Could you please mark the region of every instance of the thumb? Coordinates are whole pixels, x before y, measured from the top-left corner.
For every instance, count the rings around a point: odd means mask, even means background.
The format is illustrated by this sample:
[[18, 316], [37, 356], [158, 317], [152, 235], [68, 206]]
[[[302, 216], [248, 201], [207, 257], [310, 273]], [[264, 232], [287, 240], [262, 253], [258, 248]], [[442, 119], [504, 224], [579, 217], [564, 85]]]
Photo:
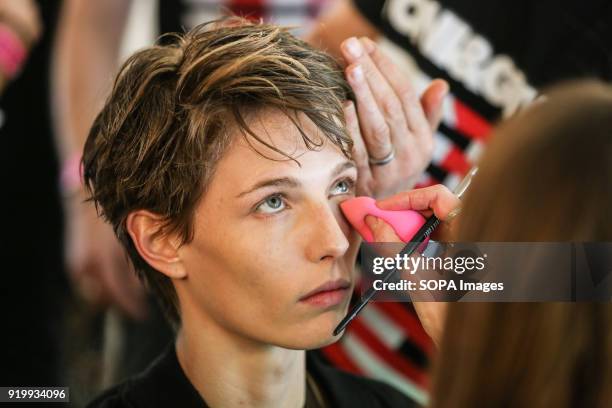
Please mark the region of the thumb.
[[375, 242], [403, 242], [395, 232], [392, 227], [383, 220], [377, 217], [370, 215], [366, 215], [365, 222], [372, 232]]

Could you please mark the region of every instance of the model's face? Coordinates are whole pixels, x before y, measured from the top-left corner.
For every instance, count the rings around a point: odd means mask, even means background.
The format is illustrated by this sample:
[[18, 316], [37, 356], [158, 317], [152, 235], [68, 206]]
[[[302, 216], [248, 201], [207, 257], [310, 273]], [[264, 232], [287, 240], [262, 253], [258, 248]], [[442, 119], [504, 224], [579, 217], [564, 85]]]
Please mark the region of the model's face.
[[[214, 175], [196, 210], [193, 241], [181, 248], [180, 255], [188, 275], [177, 287], [182, 310], [188, 304], [209, 321], [235, 333], [263, 343], [298, 349], [316, 348], [334, 341], [332, 331], [346, 313], [354, 282], [353, 269], [359, 238], [342, 216], [338, 204], [353, 196], [357, 174], [355, 166], [328, 139], [319, 151], [311, 151], [306, 148], [296, 127], [281, 113], [269, 112], [258, 116], [250, 125], [259, 136], [296, 158], [302, 166], [254, 141], [254, 145], [263, 155], [284, 161], [271, 160], [254, 151], [239, 134], [219, 162]], [[324, 137], [312, 122], [301, 114], [301, 122], [306, 133], [315, 138]]]

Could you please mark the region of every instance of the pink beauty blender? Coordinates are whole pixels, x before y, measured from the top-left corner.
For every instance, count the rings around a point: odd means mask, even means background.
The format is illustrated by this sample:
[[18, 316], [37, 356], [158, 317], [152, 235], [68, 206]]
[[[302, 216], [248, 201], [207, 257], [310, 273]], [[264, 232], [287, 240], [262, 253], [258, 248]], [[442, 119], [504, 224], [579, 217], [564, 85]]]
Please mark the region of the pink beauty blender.
[[411, 210], [383, 210], [378, 208], [374, 199], [370, 197], [363, 196], [346, 200], [340, 204], [340, 208], [352, 226], [356, 229], [366, 242], [373, 242], [374, 238], [372, 232], [365, 222], [366, 215], [373, 215], [386, 221], [393, 229], [403, 242], [407, 242], [411, 240], [416, 233], [423, 225], [426, 221], [424, 217], [418, 212]]

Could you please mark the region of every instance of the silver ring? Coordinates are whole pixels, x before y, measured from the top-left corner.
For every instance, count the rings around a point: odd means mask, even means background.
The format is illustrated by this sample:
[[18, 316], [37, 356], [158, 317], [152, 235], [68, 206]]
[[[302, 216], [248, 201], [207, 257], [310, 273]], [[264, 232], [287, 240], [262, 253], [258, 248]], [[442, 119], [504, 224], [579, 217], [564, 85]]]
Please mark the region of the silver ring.
[[379, 166], [387, 164], [393, 160], [395, 156], [395, 150], [393, 146], [392, 147], [390, 153], [384, 157], [380, 159], [376, 159], [371, 157], [368, 158], [370, 164], [375, 165], [379, 165]]

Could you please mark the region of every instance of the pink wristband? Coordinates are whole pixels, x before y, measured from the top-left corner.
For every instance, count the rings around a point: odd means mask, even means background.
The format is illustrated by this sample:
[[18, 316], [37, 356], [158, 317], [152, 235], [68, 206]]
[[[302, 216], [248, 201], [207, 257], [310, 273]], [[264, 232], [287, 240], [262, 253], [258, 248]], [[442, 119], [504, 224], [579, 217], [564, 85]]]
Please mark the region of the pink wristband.
[[0, 24], [0, 69], [8, 79], [14, 78], [21, 68], [26, 58], [27, 52], [25, 47], [19, 37], [5, 24]]
[[60, 174], [60, 188], [64, 194], [70, 194], [79, 190], [82, 185], [83, 170], [81, 164], [81, 157], [80, 153], [74, 153], [69, 159], [65, 161]]

